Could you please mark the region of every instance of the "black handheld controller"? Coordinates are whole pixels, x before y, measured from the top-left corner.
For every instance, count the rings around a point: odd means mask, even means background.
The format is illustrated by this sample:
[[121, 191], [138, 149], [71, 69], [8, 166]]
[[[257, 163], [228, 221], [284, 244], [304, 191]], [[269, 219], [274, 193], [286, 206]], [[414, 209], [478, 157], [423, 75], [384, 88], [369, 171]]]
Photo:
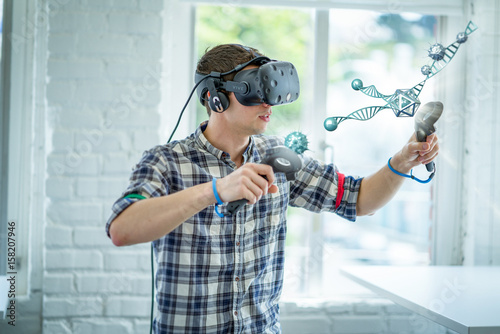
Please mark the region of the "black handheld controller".
[[[266, 151], [266, 155], [260, 163], [270, 165], [273, 169], [274, 173], [284, 173], [287, 180], [289, 181], [294, 180], [296, 176], [296, 172], [302, 168], [302, 162], [298, 155], [292, 150], [284, 146], [277, 146]], [[249, 201], [246, 199], [241, 199], [228, 203], [227, 210], [230, 214], [234, 214]]]
[[[440, 102], [429, 102], [422, 106], [418, 112], [415, 117], [415, 130], [418, 142], [425, 142], [427, 137], [436, 131], [434, 126], [435, 122], [439, 119], [443, 111], [443, 104]], [[427, 171], [432, 172], [435, 168], [434, 162], [426, 164]]]

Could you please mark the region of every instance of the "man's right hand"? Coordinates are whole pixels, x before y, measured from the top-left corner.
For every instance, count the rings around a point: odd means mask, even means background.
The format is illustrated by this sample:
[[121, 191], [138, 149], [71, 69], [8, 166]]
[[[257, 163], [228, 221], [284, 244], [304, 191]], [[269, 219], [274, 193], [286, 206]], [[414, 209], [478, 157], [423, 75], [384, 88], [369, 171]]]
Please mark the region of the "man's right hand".
[[268, 165], [251, 163], [247, 163], [239, 168], [237, 170], [225, 177], [217, 180], [216, 184], [218, 194], [223, 202], [230, 202], [242, 199], [244, 198], [248, 200], [248, 204], [255, 204], [260, 198], [268, 193], [278, 193], [278, 187], [274, 185], [275, 177], [272, 167]]

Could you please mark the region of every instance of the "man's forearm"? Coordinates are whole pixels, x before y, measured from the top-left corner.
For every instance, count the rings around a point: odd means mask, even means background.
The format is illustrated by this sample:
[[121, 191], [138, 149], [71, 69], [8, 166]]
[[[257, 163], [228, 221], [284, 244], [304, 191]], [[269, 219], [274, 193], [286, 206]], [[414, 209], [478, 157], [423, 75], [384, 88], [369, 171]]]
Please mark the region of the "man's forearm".
[[[361, 183], [356, 209], [359, 216], [372, 214], [391, 200], [404, 182], [405, 178], [391, 171], [387, 165], [386, 165], [376, 173], [363, 179]], [[425, 142], [418, 142], [414, 133], [409, 141], [403, 148], [403, 149], [394, 155], [390, 162], [393, 169], [403, 174], [409, 174], [411, 169], [419, 165], [429, 163], [437, 156], [439, 148], [437, 135], [433, 134], [427, 137]]]
[[113, 243], [117, 246], [124, 246], [153, 241], [169, 233], [185, 221], [197, 213], [216, 201], [210, 183], [205, 183], [181, 191], [170, 195], [146, 199], [137, 202], [131, 205], [112, 221], [110, 228], [110, 235]]
[[[390, 170], [386, 164], [384, 167], [374, 174], [364, 178], [361, 183], [356, 207], [358, 216], [371, 215], [381, 208], [391, 200], [400, 188], [404, 182], [405, 178], [397, 175]], [[402, 166], [396, 162], [394, 168], [404, 173], [410, 172], [407, 166]]]

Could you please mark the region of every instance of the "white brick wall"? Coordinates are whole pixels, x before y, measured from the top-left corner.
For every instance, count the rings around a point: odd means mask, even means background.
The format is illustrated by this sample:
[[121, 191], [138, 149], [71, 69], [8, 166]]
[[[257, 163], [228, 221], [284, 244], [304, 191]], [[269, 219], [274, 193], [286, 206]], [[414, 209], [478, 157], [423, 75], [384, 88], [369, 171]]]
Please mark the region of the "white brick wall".
[[104, 224], [110, 213], [111, 205], [127, 185], [131, 168], [138, 160], [144, 150], [158, 143], [160, 93], [162, 42], [162, 16], [163, 2], [159, 0], [86, 0], [51, 0], [48, 42], [47, 75], [47, 88], [48, 130], [52, 150], [48, 152], [46, 190], [48, 201], [45, 246], [45, 272], [43, 280], [43, 333], [130, 333], [147, 332], [149, 324], [151, 278], [150, 273], [149, 244], [117, 249], [105, 234]]

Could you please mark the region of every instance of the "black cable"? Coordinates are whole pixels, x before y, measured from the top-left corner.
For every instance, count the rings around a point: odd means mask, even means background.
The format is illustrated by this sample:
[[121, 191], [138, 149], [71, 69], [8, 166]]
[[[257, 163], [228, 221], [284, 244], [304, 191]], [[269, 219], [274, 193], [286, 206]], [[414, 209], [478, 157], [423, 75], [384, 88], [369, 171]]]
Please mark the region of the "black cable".
[[167, 142], [168, 145], [172, 139], [172, 138], [176, 131], [179, 125], [184, 112], [187, 107], [188, 103], [189, 103], [191, 98], [199, 84], [205, 80], [209, 77], [210, 77], [210, 74], [209, 74], [205, 76], [198, 81], [193, 88], [185, 104], [182, 109], [176, 124]]
[[[151, 266], [151, 278], [152, 276], [151, 283], [152, 281], [151, 288], [151, 301], [150, 324], [150, 334], [152, 334], [153, 326], [154, 299], [155, 286], [154, 281], [155, 283], [154, 276], [154, 256], [153, 252], [154, 252], [153, 242], [151, 242], [151, 254], [150, 258]], [[183, 115], [197, 87], [205, 80], [211, 75], [209, 74], [200, 79], [195, 85], [190, 93], [186, 102], [183, 107], [179, 116], [176, 124], [166, 144], [170, 143], [181, 121]]]

